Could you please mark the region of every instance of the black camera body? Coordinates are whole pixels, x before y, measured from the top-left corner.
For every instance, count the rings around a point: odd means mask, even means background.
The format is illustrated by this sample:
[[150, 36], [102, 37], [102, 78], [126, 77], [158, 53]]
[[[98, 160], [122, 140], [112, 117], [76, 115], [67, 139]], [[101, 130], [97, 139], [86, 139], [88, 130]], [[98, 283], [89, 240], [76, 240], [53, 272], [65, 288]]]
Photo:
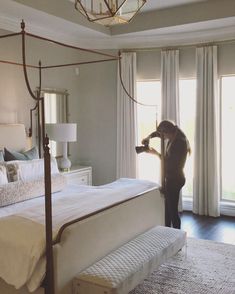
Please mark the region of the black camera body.
[[149, 144], [147, 143], [141, 146], [136, 146], [135, 149], [137, 154], [148, 151], [149, 149]]

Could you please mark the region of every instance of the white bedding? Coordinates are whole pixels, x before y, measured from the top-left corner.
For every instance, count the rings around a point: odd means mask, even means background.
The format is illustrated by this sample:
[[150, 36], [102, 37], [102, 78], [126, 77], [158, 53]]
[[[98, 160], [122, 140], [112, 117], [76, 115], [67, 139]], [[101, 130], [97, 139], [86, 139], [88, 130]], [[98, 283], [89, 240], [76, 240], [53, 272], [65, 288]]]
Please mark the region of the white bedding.
[[[0, 277], [18, 289], [25, 284], [31, 292], [39, 287], [45, 273], [45, 260], [43, 256], [45, 250], [44, 213], [44, 197], [41, 197], [1, 208], [0, 209]], [[61, 226], [67, 222], [123, 200], [131, 198], [134, 196], [157, 187], [155, 183], [147, 181], [131, 179], [120, 179], [112, 183], [101, 186], [68, 185], [62, 192], [53, 193], [53, 230], [55, 236]]]

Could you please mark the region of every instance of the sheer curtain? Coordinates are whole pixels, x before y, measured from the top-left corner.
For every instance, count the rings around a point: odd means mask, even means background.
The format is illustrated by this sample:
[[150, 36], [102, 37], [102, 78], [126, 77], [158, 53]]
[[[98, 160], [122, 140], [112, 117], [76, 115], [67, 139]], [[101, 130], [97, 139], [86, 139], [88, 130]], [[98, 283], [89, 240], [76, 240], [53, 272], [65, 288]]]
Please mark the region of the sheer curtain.
[[[124, 177], [130, 177], [135, 178], [137, 173], [136, 156], [135, 147], [137, 143], [137, 135], [136, 112], [136, 106], [134, 102], [128, 97], [124, 91], [120, 82], [119, 75], [119, 67], [118, 70], [118, 75], [117, 98], [117, 159], [117, 168], [116, 172], [117, 178]], [[128, 92], [134, 97], [136, 97], [136, 53], [122, 53], [121, 66], [121, 72], [123, 81]]]
[[217, 81], [217, 46], [207, 46], [207, 47], [196, 48], [197, 85], [196, 125], [195, 140], [195, 159], [194, 182], [193, 205], [193, 212], [202, 215], [219, 216], [219, 184], [218, 153], [217, 134], [219, 133], [217, 116], [218, 112]]
[[[165, 50], [161, 52], [161, 74], [162, 96], [162, 120], [168, 119], [172, 121], [179, 126], [180, 119], [179, 116], [179, 50]], [[179, 211], [182, 211], [182, 194], [180, 194], [179, 205]]]
[[162, 119], [173, 120], [178, 126], [179, 122], [179, 50], [167, 50], [161, 52], [161, 74], [162, 96]]

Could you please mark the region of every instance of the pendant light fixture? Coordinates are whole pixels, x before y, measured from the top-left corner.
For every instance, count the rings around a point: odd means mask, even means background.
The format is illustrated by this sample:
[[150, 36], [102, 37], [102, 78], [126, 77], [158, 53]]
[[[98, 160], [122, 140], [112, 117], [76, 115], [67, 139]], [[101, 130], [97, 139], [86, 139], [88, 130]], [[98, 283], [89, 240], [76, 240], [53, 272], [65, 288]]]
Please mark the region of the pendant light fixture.
[[148, 0], [75, 0], [75, 8], [89, 20], [89, 21], [101, 24], [105, 26], [110, 26], [120, 24], [124, 24], [130, 22], [146, 2]]

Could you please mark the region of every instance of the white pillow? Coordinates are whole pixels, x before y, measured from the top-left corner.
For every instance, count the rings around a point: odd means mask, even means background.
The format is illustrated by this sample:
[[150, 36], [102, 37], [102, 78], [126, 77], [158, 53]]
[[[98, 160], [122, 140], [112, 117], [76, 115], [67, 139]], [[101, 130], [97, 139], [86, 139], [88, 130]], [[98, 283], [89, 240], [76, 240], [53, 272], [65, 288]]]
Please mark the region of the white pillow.
[[0, 167], [0, 185], [7, 184], [8, 182], [6, 167], [5, 166], [1, 164]]
[[[7, 184], [1, 185], [0, 186], [0, 207], [6, 206], [12, 204], [23, 201], [38, 197], [43, 196], [45, 191], [44, 182], [44, 178], [40, 178], [35, 180], [25, 182], [21, 181], [12, 182]], [[64, 175], [60, 174], [53, 174], [51, 178], [52, 186], [51, 184], [52, 193], [54, 193], [63, 190], [66, 185], [66, 178]]]
[[[35, 160], [19, 161], [14, 161], [6, 162], [5, 164], [7, 168], [8, 176], [10, 182], [22, 180], [24, 182], [36, 180], [43, 177], [44, 175], [44, 159], [33, 159]], [[59, 172], [56, 159], [52, 157], [51, 160], [51, 174], [58, 174]]]

